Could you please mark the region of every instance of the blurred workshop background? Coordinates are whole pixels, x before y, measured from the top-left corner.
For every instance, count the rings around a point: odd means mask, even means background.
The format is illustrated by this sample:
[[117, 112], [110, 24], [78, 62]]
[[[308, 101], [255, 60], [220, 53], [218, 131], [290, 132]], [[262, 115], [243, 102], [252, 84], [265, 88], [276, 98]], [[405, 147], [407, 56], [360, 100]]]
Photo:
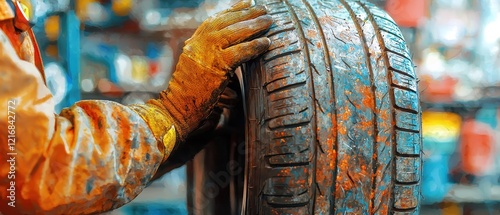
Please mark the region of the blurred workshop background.
[[[373, 0], [372, 2], [385, 9], [401, 27], [406, 40], [412, 52], [419, 79], [423, 110], [424, 172], [422, 180], [423, 214], [500, 214], [500, 94], [500, 0]], [[127, 104], [142, 102], [156, 96], [158, 92], [166, 87], [184, 43], [205, 18], [230, 6], [235, 0], [23, 0], [36, 24], [34, 28], [38, 39], [46, 69], [47, 82], [57, 102], [57, 112], [81, 99], [105, 99]], [[114, 215], [125, 214], [187, 214], [186, 199], [186, 167], [173, 171], [153, 183], [136, 199], [128, 205], [110, 213]]]

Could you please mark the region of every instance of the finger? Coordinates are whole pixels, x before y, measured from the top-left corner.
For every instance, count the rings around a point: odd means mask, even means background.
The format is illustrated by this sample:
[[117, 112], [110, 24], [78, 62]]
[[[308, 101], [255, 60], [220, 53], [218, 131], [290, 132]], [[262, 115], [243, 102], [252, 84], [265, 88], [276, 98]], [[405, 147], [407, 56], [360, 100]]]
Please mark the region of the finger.
[[273, 22], [271, 15], [264, 15], [257, 18], [236, 23], [225, 28], [216, 33], [225, 38], [225, 43], [227, 40], [227, 44], [222, 44], [221, 48], [226, 48], [233, 45], [237, 44], [252, 38], [263, 33], [264, 32], [269, 29]]
[[238, 99], [238, 94], [234, 90], [229, 87], [226, 87], [223, 92], [219, 98], [218, 103], [217, 101], [217, 106], [223, 108], [227, 108], [229, 109], [237, 105]]
[[219, 30], [228, 26], [236, 23], [239, 22], [256, 18], [263, 15], [267, 14], [265, 7], [259, 5], [259, 6], [252, 7], [250, 8], [222, 14], [218, 15], [212, 19], [211, 24], [212, 28], [216, 30]]
[[252, 0], [242, 0], [238, 2], [229, 8], [228, 11], [235, 11], [240, 10], [251, 7], [252, 3]]
[[215, 17], [231, 12], [239, 11], [240, 10], [247, 9], [252, 6], [253, 2], [253, 0], [241, 0], [233, 5], [229, 8], [220, 12], [217, 13], [213, 16]]
[[223, 56], [227, 63], [229, 67], [233, 69], [245, 62], [250, 60], [258, 56], [268, 50], [269, 46], [270, 46], [271, 42], [267, 37], [262, 37], [248, 42], [241, 43], [237, 45], [232, 46], [223, 50]]

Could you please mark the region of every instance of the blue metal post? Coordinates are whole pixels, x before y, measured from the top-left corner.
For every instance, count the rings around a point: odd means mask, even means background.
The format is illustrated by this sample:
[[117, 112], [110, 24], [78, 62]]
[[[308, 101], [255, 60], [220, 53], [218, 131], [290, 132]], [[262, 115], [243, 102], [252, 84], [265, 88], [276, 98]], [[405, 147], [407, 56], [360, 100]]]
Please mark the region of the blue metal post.
[[80, 22], [74, 10], [70, 10], [60, 15], [60, 22], [61, 30], [59, 39], [58, 43], [59, 54], [63, 61], [63, 65], [68, 73], [70, 80], [71, 85], [68, 93], [66, 97], [64, 106], [70, 106], [81, 99], [80, 90], [79, 78], [80, 68], [80, 39], [81, 35], [80, 28]]

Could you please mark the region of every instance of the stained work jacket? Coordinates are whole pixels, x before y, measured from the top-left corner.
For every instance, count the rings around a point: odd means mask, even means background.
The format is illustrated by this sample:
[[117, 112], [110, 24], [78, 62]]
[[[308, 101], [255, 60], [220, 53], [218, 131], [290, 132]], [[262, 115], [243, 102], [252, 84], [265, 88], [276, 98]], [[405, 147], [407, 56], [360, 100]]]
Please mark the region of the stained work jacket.
[[152, 104], [126, 106], [108, 101], [82, 101], [62, 111], [60, 115], [54, 113], [54, 102], [51, 94], [44, 82], [43, 68], [38, 49], [31, 30], [22, 32], [15, 29], [13, 22], [15, 12], [6, 1], [0, 0], [0, 162], [0, 211], [4, 214], [69, 214], [92, 213], [116, 208], [134, 199], [144, 188], [156, 172], [160, 164], [167, 159], [176, 141], [176, 133], [173, 125], [163, 111]]

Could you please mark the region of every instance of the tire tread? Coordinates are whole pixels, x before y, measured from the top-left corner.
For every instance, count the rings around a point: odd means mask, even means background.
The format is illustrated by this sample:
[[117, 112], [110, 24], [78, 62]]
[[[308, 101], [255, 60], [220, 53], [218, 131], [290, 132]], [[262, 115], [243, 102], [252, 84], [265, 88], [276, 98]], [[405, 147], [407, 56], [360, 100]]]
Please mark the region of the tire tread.
[[[351, 198], [361, 198], [360, 202], [367, 202], [368, 209], [354, 209], [359, 213], [382, 214], [386, 211], [392, 214], [417, 214], [419, 210], [421, 167], [421, 133], [419, 97], [416, 76], [410, 53], [398, 26], [387, 14], [369, 3], [349, 0], [324, 1], [318, 0], [287, 0], [275, 1], [257, 0], [258, 3], [264, 3], [275, 22], [267, 34], [273, 42], [269, 51], [259, 60], [262, 73], [260, 93], [256, 98], [264, 105], [261, 116], [251, 127], [257, 130], [252, 148], [256, 160], [252, 167], [254, 184], [251, 199], [247, 199], [252, 214], [316, 214], [323, 212], [334, 214], [345, 212], [342, 207], [360, 208], [361, 204], [348, 206], [345, 198], [341, 198], [343, 189], [340, 183], [353, 183]], [[344, 135], [356, 143], [370, 141], [370, 154], [358, 156], [367, 160], [367, 173], [374, 176], [362, 181], [340, 168], [339, 148], [342, 125], [348, 125], [349, 129], [356, 130], [356, 122], [343, 123], [338, 109], [343, 106], [369, 125], [367, 129], [373, 134], [368, 137]], [[368, 88], [369, 103], [360, 103], [358, 95], [354, 100], [338, 91], [343, 78], [334, 71], [353, 71], [366, 67], [369, 75], [359, 79]], [[332, 9], [336, 6], [344, 6], [344, 22], [331, 24], [344, 27], [347, 22], [356, 28], [337, 33], [323, 30], [324, 17], [316, 13], [325, 13], [317, 5]], [[365, 54], [359, 59], [349, 55], [341, 56], [339, 50], [332, 50], [331, 44], [341, 44], [347, 48], [353, 43], [359, 43], [358, 52]], [[332, 169], [324, 169], [325, 164], [334, 165]], [[340, 173], [345, 177], [343, 182], [339, 181]], [[353, 40], [348, 38], [353, 35], [360, 37]], [[382, 186], [387, 180], [392, 186]], [[369, 193], [357, 193], [368, 188]], [[324, 130], [327, 125], [335, 131]], [[326, 144], [331, 140], [335, 144]]]

